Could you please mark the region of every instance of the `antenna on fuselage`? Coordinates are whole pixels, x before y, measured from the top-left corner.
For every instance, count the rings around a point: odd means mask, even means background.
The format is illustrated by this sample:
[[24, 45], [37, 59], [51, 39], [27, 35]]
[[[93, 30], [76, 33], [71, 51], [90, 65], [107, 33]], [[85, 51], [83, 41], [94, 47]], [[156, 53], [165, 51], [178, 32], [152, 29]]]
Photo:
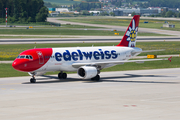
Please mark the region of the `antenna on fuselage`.
[[34, 46], [34, 50], [36, 47], [37, 46]]

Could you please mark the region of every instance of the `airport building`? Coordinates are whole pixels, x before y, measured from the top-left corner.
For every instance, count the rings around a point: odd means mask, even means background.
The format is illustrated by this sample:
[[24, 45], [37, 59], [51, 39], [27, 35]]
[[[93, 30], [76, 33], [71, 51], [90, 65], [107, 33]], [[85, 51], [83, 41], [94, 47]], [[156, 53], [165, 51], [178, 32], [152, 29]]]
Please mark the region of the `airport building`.
[[54, 12], [55, 12], [55, 8], [48, 8], [50, 14]]
[[127, 16], [133, 13], [134, 12], [137, 14], [144, 16], [156, 15], [160, 13], [161, 13], [161, 8], [156, 8], [151, 7], [147, 8], [134, 8], [130, 9], [126, 8], [120, 8], [114, 11], [117, 11], [118, 10], [123, 12], [123, 16]]
[[68, 8], [56, 8], [55, 12], [56, 11], [61, 13], [68, 12], [69, 12]]

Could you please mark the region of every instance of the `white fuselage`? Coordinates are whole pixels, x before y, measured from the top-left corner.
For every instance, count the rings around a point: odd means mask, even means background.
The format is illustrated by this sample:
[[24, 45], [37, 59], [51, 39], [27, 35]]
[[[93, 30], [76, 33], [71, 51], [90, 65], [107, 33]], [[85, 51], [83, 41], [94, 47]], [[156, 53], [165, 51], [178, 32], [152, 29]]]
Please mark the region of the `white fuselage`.
[[[39, 72], [58, 71], [77, 71], [77, 68], [75, 68], [71, 65], [74, 63], [88, 63], [99, 62], [118, 61], [124, 61], [134, 57], [135, 56], [141, 53], [142, 49], [134, 47], [122, 47], [110, 46], [107, 46], [103, 47], [76, 47], [56, 48], [52, 48], [53, 52], [48, 62], [40, 68], [33, 72]], [[104, 67], [105, 68], [110, 67], [116, 65], [114, 64], [110, 64]], [[48, 57], [49, 56], [44, 56], [44, 57]], [[132, 54], [135, 53], [137, 54]]]

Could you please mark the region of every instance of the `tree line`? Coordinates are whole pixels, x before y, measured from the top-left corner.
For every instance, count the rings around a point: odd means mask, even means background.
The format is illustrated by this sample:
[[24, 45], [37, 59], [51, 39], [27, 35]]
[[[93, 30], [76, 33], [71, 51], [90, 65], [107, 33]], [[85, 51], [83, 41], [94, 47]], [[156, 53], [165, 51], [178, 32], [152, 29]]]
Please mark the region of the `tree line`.
[[48, 8], [44, 6], [44, 4], [43, 0], [0, 0], [0, 18], [5, 18], [6, 13], [5, 12], [5, 8], [8, 8], [8, 18], [10, 22], [45, 22], [48, 15]]

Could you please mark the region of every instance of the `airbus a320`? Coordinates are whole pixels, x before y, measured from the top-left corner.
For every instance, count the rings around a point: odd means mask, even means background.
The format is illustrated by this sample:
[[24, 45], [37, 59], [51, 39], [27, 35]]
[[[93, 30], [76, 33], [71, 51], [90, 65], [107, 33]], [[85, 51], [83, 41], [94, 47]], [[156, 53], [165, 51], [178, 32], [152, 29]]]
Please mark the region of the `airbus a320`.
[[14, 61], [12, 64], [13, 68], [19, 71], [26, 72], [28, 72], [32, 77], [30, 80], [31, 84], [36, 82], [35, 76], [42, 75], [47, 72], [54, 71], [60, 71], [58, 75], [59, 80], [60, 79], [66, 79], [68, 75], [64, 72], [71, 71], [76, 71], [80, 78], [85, 79], [90, 79], [94, 81], [99, 81], [100, 79], [100, 70], [117, 65], [117, 64], [121, 64], [129, 62], [135, 62], [140, 63], [145, 61], [166, 60], [168, 59], [155, 59], [133, 60], [128, 60], [136, 56], [142, 52], [143, 52], [141, 48], [134, 47], [136, 46], [136, 41], [137, 35], [140, 16], [139, 15], [135, 15], [132, 19], [121, 41], [118, 45], [114, 46], [84, 47], [74, 47], [52, 48], [38, 48], [27, 50], [19, 54], [19, 55]]

